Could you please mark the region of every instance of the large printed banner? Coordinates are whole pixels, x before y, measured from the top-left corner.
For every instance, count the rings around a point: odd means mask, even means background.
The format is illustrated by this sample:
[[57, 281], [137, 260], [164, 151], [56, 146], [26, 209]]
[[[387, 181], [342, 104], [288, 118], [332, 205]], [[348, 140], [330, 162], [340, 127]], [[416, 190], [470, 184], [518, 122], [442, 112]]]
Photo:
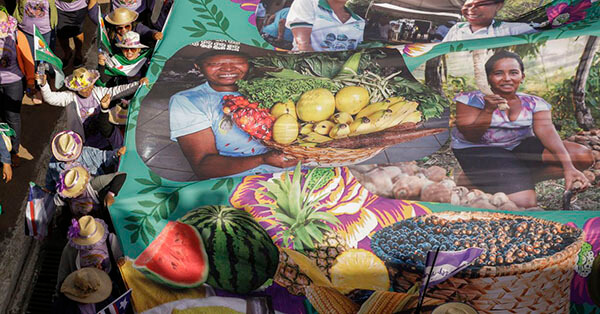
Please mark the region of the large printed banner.
[[[427, 250], [456, 251], [477, 246], [485, 251], [466, 270], [427, 292], [424, 305], [429, 309], [448, 301], [463, 301], [481, 312], [514, 311], [590, 313], [600, 307], [599, 226], [600, 132], [597, 128], [600, 89], [599, 4], [591, 1], [485, 0], [450, 1], [376, 0], [305, 0], [283, 1], [235, 0], [192, 0], [175, 2], [147, 73], [151, 85], [140, 89], [130, 104], [126, 138], [127, 151], [119, 167], [129, 175], [110, 212], [125, 254], [135, 260], [170, 223], [179, 219], [198, 226], [204, 223], [195, 209], [209, 205], [227, 205], [248, 213], [280, 250], [278, 263], [247, 240], [234, 238], [247, 231], [228, 232], [228, 260], [211, 264], [208, 283], [217, 289], [168, 293], [168, 298], [131, 293], [137, 311], [157, 312], [229, 304], [217, 297], [246, 298], [240, 287], [264, 275], [259, 265], [276, 263], [274, 283], [252, 296], [271, 295], [275, 311], [303, 313], [305, 306], [321, 312], [333, 304], [358, 312], [375, 311], [378, 298], [389, 298], [385, 303], [398, 305], [391, 312], [416, 308], [417, 283], [422, 281]], [[128, 263], [122, 270], [132, 286], [145, 286]], [[157, 296], [170, 288], [152, 283]], [[181, 301], [188, 293], [201, 301]], [[237, 312], [247, 304], [233, 302]], [[217, 253], [207, 251], [210, 260]]]

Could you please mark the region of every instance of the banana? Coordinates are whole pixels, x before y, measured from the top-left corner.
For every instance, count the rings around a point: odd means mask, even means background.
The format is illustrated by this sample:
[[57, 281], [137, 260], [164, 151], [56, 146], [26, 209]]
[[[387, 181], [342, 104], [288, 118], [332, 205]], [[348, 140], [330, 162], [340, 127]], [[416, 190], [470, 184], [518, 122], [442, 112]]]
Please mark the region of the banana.
[[328, 135], [330, 131], [335, 125], [335, 123], [331, 121], [325, 120], [323, 120], [314, 125], [313, 130], [315, 132], [322, 135]]
[[384, 100], [384, 102], [386, 102], [390, 105], [397, 102], [401, 101], [405, 101], [405, 98], [401, 96], [394, 96], [396, 97], [391, 97]]
[[299, 133], [305, 135], [311, 132], [312, 132], [314, 125], [311, 123], [307, 123], [302, 125], [299, 131]]
[[[397, 111], [393, 113], [394, 117], [391, 122], [386, 126], [389, 127], [395, 126], [403, 122], [405, 122], [404, 120], [408, 117], [415, 112], [418, 112], [416, 109], [418, 105], [418, 103], [414, 102], [409, 102], [408, 104]], [[417, 114], [413, 115], [415, 116], [411, 116], [411, 119], [415, 119], [417, 118]], [[420, 112], [419, 111], [419, 116], [420, 116]], [[394, 109], [389, 108], [392, 110]]]
[[388, 124], [392, 122], [394, 118], [393, 111], [389, 109], [384, 109], [386, 110], [381, 110], [374, 113], [368, 117], [374, 124], [376, 129], [379, 130], [383, 128]]
[[339, 113], [335, 113], [331, 118], [331, 120], [337, 124], [351, 124], [354, 120], [351, 114], [346, 112], [337, 112]]
[[329, 135], [331, 138], [336, 139], [346, 137], [350, 134], [350, 128], [348, 124], [343, 123], [341, 124], [337, 124], [330, 130]]
[[417, 123], [421, 121], [422, 117], [422, 115], [420, 111], [414, 111], [405, 117], [400, 123], [404, 123], [411, 122]]
[[350, 136], [368, 133], [375, 131], [375, 127], [371, 120], [367, 117], [363, 117], [359, 119], [357, 119], [351, 124], [350, 125]]
[[298, 146], [305, 147], [315, 147], [319, 144], [318, 143], [312, 142], [302, 142], [304, 143], [299, 143]]
[[400, 101], [390, 106], [389, 109], [393, 111], [393, 112], [404, 111], [413, 111], [417, 109], [418, 103], [411, 101]]
[[383, 102], [379, 102], [373, 103], [367, 106], [357, 113], [357, 114], [354, 119], [357, 120], [360, 118], [368, 116], [378, 111], [387, 109], [388, 107], [391, 103], [387, 103], [386, 101], [381, 101]]
[[332, 138], [320, 134], [315, 132], [310, 132], [301, 139], [306, 142], [317, 143], [321, 143], [326, 142], [332, 140]]

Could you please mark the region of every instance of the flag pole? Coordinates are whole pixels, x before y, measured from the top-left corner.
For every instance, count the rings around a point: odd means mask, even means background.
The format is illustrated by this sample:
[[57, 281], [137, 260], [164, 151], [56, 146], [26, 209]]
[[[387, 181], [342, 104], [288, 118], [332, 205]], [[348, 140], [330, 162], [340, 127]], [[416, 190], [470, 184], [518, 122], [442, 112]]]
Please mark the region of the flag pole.
[[424, 300], [425, 296], [430, 280], [440, 249], [439, 245], [436, 250], [429, 274], [427, 274], [427, 277], [425, 285], [423, 289], [423, 292], [419, 298], [418, 304], [416, 310], [416, 314], [420, 314]]

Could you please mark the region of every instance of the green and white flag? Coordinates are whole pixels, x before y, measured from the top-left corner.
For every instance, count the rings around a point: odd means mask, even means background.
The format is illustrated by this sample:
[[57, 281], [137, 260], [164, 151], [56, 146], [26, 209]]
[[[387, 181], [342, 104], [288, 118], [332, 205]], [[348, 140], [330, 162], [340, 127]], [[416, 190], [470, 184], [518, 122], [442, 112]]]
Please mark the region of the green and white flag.
[[42, 61], [46, 62], [52, 66], [55, 72], [55, 88], [59, 89], [63, 86], [64, 82], [64, 74], [62, 70], [63, 63], [50, 49], [39, 30], [34, 23], [34, 61]]
[[149, 50], [144, 51], [137, 58], [133, 60], [129, 60], [121, 54], [117, 54], [113, 56], [107, 56], [105, 73], [112, 76], [124, 76], [131, 77], [136, 75], [144, 65], [147, 61], [147, 55], [149, 54]]
[[113, 53], [111, 48], [111, 44], [105, 27], [104, 20], [102, 16], [100, 8], [98, 10], [98, 22], [97, 37], [98, 41], [97, 46], [98, 48], [107, 52], [112, 55]]

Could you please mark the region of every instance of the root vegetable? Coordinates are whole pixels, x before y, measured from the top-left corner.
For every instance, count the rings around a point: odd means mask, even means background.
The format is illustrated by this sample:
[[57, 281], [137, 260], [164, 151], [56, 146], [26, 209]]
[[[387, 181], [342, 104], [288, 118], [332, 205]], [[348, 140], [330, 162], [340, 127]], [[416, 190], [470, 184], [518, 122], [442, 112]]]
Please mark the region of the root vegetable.
[[450, 189], [454, 189], [456, 187], [456, 183], [453, 180], [449, 179], [445, 179], [440, 182], [440, 183], [444, 185]]
[[451, 205], [460, 205], [461, 199], [457, 192], [455, 191], [453, 191], [451, 197]]
[[395, 166], [386, 166], [388, 167], [383, 167], [383, 168], [387, 175], [391, 180], [393, 182], [395, 182], [397, 178], [398, 177], [404, 175], [404, 174], [400, 168]]
[[406, 176], [398, 179], [394, 184], [393, 188], [393, 192], [394, 198], [399, 199], [416, 199], [419, 197], [422, 188], [425, 182], [425, 180], [415, 176]]
[[439, 182], [446, 178], [446, 169], [443, 168], [438, 166], [432, 166], [425, 170], [425, 175], [428, 179], [433, 181], [435, 182]]
[[584, 172], [583, 170], [583, 173], [590, 182], [591, 182], [595, 181], [596, 177], [594, 173], [593, 172], [589, 170], [585, 170]]
[[443, 184], [439, 183], [433, 183], [423, 188], [422, 188], [420, 196], [422, 201], [429, 202], [450, 203], [452, 198], [452, 190]]
[[509, 200], [509, 201], [499, 205], [498, 208], [499, 210], [516, 211], [521, 209], [513, 202]]
[[496, 209], [496, 206], [492, 205], [489, 201], [487, 197], [483, 196], [478, 196], [480, 197], [477, 197], [470, 202], [469, 201], [469, 206], [477, 208], [488, 209]]
[[503, 204], [507, 202], [510, 202], [510, 200], [505, 193], [499, 192], [493, 195], [490, 200], [490, 203], [495, 206], [498, 207]]
[[368, 178], [366, 183], [362, 185], [368, 190], [373, 193], [380, 196], [387, 197], [393, 197], [393, 186], [392, 181], [389, 175], [384, 168], [375, 168], [367, 173], [364, 178]]

